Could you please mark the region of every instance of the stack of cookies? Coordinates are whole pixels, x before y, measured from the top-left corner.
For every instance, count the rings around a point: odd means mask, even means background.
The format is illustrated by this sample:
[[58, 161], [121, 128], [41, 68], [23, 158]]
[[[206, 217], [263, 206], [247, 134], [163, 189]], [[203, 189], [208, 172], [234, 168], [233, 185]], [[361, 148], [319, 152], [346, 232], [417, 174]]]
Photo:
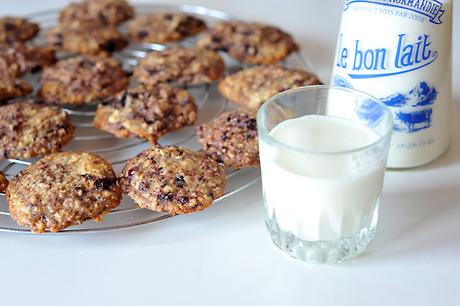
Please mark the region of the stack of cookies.
[[[225, 167], [236, 169], [259, 166], [256, 113], [261, 104], [275, 94], [294, 87], [319, 84], [319, 79], [304, 70], [284, 68], [280, 63], [299, 48], [292, 37], [278, 28], [264, 24], [235, 21], [222, 22], [210, 27], [200, 18], [181, 12], [159, 12], [135, 16], [135, 9], [126, 0], [84, 0], [67, 5], [61, 12], [58, 24], [47, 32], [48, 46], [38, 46], [29, 42], [40, 30], [38, 25], [26, 19], [14, 17], [0, 18], [0, 101], [6, 105], [0, 107], [0, 159], [22, 159], [41, 158], [14, 177], [9, 183], [0, 172], [0, 192], [5, 192], [12, 219], [36, 232], [57, 231], [90, 219], [97, 220], [120, 204], [124, 192], [141, 207], [172, 214], [185, 214], [205, 209], [224, 193], [226, 181]], [[97, 105], [93, 126], [120, 138], [138, 137], [149, 142], [152, 147], [129, 160], [118, 178], [111, 165], [101, 157], [87, 152], [59, 152], [73, 137], [75, 127], [63, 106]], [[223, 113], [212, 121], [197, 127], [197, 138], [203, 149], [198, 152], [175, 146], [162, 147], [156, 143], [163, 135], [196, 123], [198, 112], [194, 97], [186, 88], [190, 86], [216, 83], [220, 93], [238, 108]], [[166, 44], [165, 50], [147, 53], [139, 62], [132, 72], [126, 72], [112, 55], [131, 43], [145, 46]], [[250, 67], [227, 76], [221, 52]], [[42, 70], [36, 97], [18, 98], [32, 93], [33, 87], [20, 77]], [[196, 46], [189, 48], [181, 47], [180, 40], [197, 35]], [[120, 29], [126, 21], [127, 25], [126, 37]]]

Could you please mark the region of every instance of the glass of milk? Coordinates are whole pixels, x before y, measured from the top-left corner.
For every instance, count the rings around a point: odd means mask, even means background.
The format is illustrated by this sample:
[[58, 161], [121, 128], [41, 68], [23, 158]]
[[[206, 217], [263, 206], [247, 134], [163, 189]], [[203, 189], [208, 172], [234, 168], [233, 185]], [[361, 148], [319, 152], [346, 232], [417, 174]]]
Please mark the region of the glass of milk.
[[334, 263], [349, 259], [363, 252], [375, 234], [378, 215], [378, 205], [383, 183], [393, 122], [391, 111], [376, 99], [364, 93], [348, 88], [321, 86], [309, 86], [286, 91], [268, 100], [260, 109], [257, 116], [266, 224], [274, 243], [282, 250], [294, 257], [308, 262], [325, 263]]

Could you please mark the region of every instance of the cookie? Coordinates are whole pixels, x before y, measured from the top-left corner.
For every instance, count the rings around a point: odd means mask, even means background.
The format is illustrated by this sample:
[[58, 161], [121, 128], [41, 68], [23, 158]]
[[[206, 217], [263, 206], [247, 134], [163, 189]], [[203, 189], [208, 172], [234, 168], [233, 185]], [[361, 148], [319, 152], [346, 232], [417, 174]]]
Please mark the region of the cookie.
[[134, 70], [134, 75], [141, 83], [153, 85], [162, 82], [172, 82], [186, 84], [191, 84], [210, 83], [223, 77], [225, 68], [223, 59], [215, 52], [196, 48], [190, 49], [176, 46], [165, 50], [161, 52], [152, 52], [142, 59]]
[[211, 121], [198, 127], [197, 132], [198, 141], [201, 143], [204, 152], [217, 161], [228, 167], [239, 169], [245, 167], [253, 167], [259, 165], [259, 156], [257, 128], [255, 113], [242, 109], [225, 112]]
[[56, 65], [45, 68], [41, 76], [40, 82], [41, 86], [38, 95], [45, 101], [50, 103], [79, 105], [94, 102], [106, 98], [123, 90], [128, 86], [129, 81], [127, 75], [122, 69], [119, 64], [115, 59], [102, 57], [88, 56], [80, 56], [59, 61]]
[[99, 56], [109, 56], [114, 52], [123, 49], [128, 43], [122, 34], [114, 27], [99, 27], [90, 29], [85, 26], [73, 28], [66, 28], [65, 26], [59, 25], [50, 30], [48, 33], [48, 42], [53, 45], [59, 47], [64, 51]]
[[49, 44], [57, 47], [61, 47], [63, 42], [63, 35], [67, 32], [90, 32], [97, 29], [105, 27], [114, 27], [110, 25], [106, 25], [95, 19], [74, 19], [64, 23], [60, 23], [57, 25], [49, 29], [47, 33], [47, 39]]
[[11, 77], [12, 76], [0, 74], [0, 102], [10, 99], [24, 96], [30, 94], [33, 90], [32, 85], [26, 81], [22, 80], [18, 80]]
[[205, 22], [198, 18], [184, 13], [158, 12], [136, 17], [128, 26], [128, 33], [131, 39], [132, 40], [138, 43], [159, 43], [161, 44], [180, 40], [189, 36], [195, 35], [205, 30], [206, 26]]
[[172, 147], [153, 147], [141, 153], [127, 162], [122, 172], [120, 180], [123, 192], [127, 194], [141, 207], [157, 211], [170, 213], [174, 215], [190, 213], [203, 210], [211, 205], [214, 200], [222, 196], [224, 192], [226, 179], [224, 168], [215, 161], [203, 153], [191, 151], [183, 148], [171, 146]]
[[39, 71], [44, 67], [53, 64], [56, 60], [54, 50], [51, 46], [38, 46], [19, 43], [0, 46], [0, 74], [3, 75], [7, 74], [13, 77], [18, 77], [27, 73], [31, 73]]
[[68, 4], [60, 13], [59, 22], [64, 25], [74, 22], [75, 20], [86, 21], [90, 20], [95, 21], [103, 25], [117, 25], [133, 17], [134, 15], [134, 9], [127, 1], [121, 0], [84, 0], [84, 1]]
[[4, 193], [5, 192], [7, 187], [9, 183], [5, 175], [3, 174], [5, 173], [0, 172], [0, 193]]
[[111, 210], [119, 205], [122, 197], [122, 193], [112, 166], [101, 157], [89, 153], [63, 152], [49, 155], [35, 163], [29, 166], [12, 179], [7, 189], [6, 196], [11, 217], [19, 224], [30, 228], [32, 232], [41, 233], [46, 231], [57, 232], [69, 226], [80, 224], [85, 221], [91, 219], [98, 221]]
[[113, 134], [118, 137], [123, 138], [136, 136], [147, 140], [153, 144], [163, 135], [167, 133], [195, 123], [197, 116], [197, 108], [192, 95], [185, 90], [173, 87], [166, 84], [158, 84], [151, 87], [140, 85], [135, 88], [131, 88], [119, 94], [112, 98], [107, 99], [103, 104], [98, 106], [94, 120], [95, 127], [106, 131]]
[[15, 17], [0, 17], [0, 44], [10, 44], [16, 42], [21, 42], [29, 40], [36, 36], [39, 31], [39, 24], [32, 22], [25, 18]]
[[239, 21], [226, 21], [217, 24], [202, 38], [198, 41], [197, 45], [201, 47], [228, 52], [230, 56], [244, 63], [251, 64], [271, 64], [281, 61], [294, 51], [298, 50], [298, 46], [290, 35], [275, 27], [259, 23], [250, 23]]
[[36, 103], [31, 100], [21, 100], [11, 104], [0, 107], [0, 158], [27, 159], [40, 156], [59, 151], [72, 139], [75, 129], [68, 114], [57, 107], [48, 106]]
[[302, 86], [311, 85], [317, 85], [321, 83], [315, 75], [305, 71], [297, 69], [290, 69], [275, 65], [263, 65], [253, 67], [240, 71], [228, 76], [220, 82], [218, 88], [221, 94], [230, 101], [248, 109], [256, 110], [268, 99], [277, 94], [286, 90]]

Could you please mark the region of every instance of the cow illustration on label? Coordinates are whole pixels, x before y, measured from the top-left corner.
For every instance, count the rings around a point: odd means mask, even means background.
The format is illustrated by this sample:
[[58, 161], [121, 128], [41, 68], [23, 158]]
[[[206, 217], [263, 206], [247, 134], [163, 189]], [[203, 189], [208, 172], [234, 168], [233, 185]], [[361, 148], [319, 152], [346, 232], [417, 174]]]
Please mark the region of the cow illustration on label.
[[[394, 131], [409, 133], [416, 132], [431, 127], [433, 110], [429, 106], [434, 104], [438, 94], [438, 92], [435, 87], [431, 87], [425, 82], [421, 82], [407, 93], [396, 93], [387, 97], [382, 98], [379, 100], [392, 109], [394, 113]], [[374, 116], [379, 116], [380, 114], [375, 113], [375, 110], [369, 108], [368, 105], [373, 105], [364, 102], [357, 110], [358, 116], [364, 120], [372, 122]], [[333, 85], [348, 88], [353, 88], [353, 86], [344, 78], [338, 75], [335, 75], [333, 81]]]
[[384, 104], [393, 109], [395, 122], [394, 126], [394, 130], [399, 132], [412, 133], [431, 127], [433, 109], [430, 106], [434, 104], [438, 94], [436, 88], [430, 86], [425, 82], [421, 82], [407, 93], [397, 93], [381, 99]]

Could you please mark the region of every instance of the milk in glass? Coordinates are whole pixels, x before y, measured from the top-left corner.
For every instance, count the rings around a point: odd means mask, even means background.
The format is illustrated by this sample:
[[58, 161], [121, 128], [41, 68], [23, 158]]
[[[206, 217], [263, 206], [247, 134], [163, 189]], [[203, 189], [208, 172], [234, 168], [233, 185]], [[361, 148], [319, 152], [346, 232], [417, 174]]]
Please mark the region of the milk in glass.
[[385, 165], [384, 159], [369, 163], [355, 155], [353, 150], [371, 145], [380, 138], [373, 130], [361, 124], [347, 119], [316, 115], [309, 115], [299, 118], [286, 120], [272, 129], [269, 135], [284, 145], [270, 146], [262, 142], [260, 148], [264, 197], [268, 219], [276, 219], [280, 231], [288, 233], [306, 241], [333, 241], [358, 235], [361, 229], [369, 227], [375, 213], [382, 187]]

